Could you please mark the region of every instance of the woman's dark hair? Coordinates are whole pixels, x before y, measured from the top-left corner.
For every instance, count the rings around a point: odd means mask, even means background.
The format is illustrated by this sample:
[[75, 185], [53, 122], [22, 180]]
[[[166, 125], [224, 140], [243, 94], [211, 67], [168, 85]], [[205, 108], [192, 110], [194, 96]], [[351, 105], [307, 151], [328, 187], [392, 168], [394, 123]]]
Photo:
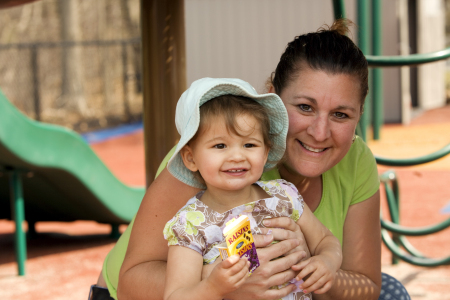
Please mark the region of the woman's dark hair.
[[299, 75], [302, 67], [307, 66], [314, 70], [319, 70], [334, 74], [346, 74], [355, 76], [360, 82], [361, 102], [361, 113], [362, 113], [364, 101], [368, 91], [368, 63], [363, 53], [346, 34], [349, 32], [349, 25], [353, 24], [350, 20], [344, 19], [340, 19], [335, 21], [331, 27], [324, 25], [318, 31], [298, 36], [288, 44], [285, 51], [282, 55], [274, 73], [272, 73], [271, 82], [275, 90], [276, 94], [280, 95], [284, 88]]

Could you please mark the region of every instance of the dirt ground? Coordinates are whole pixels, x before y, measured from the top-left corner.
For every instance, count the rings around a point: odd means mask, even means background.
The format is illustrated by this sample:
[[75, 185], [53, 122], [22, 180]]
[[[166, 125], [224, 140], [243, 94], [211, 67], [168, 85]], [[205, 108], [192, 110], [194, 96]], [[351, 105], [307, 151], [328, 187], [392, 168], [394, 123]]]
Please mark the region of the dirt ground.
[[[96, 282], [104, 258], [116, 241], [108, 237], [110, 226], [92, 222], [80, 221], [68, 223], [45, 222], [36, 224], [38, 238], [28, 241], [28, 258], [26, 266], [26, 276], [21, 277], [17, 276], [13, 241], [14, 224], [10, 221], [0, 220], [0, 299], [7, 300], [17, 299], [28, 300], [87, 299], [89, 286]], [[425, 166], [406, 168], [395, 168], [400, 179], [401, 205], [401, 224], [414, 227], [430, 225], [450, 217], [450, 213], [442, 213], [442, 209], [450, 204], [450, 189], [448, 183], [450, 176], [450, 156]], [[387, 125], [383, 127], [381, 140], [368, 142], [375, 155], [391, 157], [412, 157], [426, 154], [439, 149], [450, 142], [450, 105], [443, 108], [429, 111], [413, 120], [409, 126], [395, 125]], [[130, 135], [109, 140], [92, 146], [94, 150], [119, 179], [130, 185], [141, 185], [145, 183], [143, 139], [142, 131]], [[396, 265], [390, 265], [391, 254], [383, 245], [382, 256], [383, 271], [394, 276], [403, 282], [413, 299], [450, 299], [450, 266], [431, 268], [416, 267], [403, 263]], [[436, 258], [450, 255], [450, 228], [439, 233], [425, 237], [408, 238], [412, 244], [425, 254]], [[385, 198], [382, 197], [383, 214], [387, 214]], [[388, 169], [380, 166], [380, 173]], [[127, 226], [121, 226], [122, 232]]]

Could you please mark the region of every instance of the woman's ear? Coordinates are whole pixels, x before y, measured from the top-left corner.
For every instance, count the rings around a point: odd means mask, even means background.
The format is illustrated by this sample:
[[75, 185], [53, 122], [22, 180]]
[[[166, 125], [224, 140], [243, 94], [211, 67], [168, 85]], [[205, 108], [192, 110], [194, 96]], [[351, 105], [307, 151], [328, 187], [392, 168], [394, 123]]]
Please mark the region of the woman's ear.
[[180, 155], [186, 168], [187, 168], [193, 172], [199, 171], [196, 165], [194, 160], [192, 148], [188, 145], [185, 145], [180, 151]]
[[275, 90], [273, 85], [271, 83], [268, 91], [270, 93], [275, 93]]

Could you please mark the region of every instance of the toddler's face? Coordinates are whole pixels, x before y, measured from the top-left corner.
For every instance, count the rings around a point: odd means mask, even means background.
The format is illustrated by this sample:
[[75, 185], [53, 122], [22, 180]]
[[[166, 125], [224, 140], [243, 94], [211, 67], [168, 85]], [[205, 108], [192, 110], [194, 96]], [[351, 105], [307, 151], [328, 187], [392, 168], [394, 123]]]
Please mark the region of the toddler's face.
[[216, 118], [198, 135], [196, 139], [183, 148], [182, 155], [186, 167], [192, 171], [199, 171], [209, 189], [232, 191], [240, 190], [254, 183], [261, 177], [268, 155], [268, 150], [264, 143], [263, 135], [259, 124], [253, 116], [247, 115], [241, 115], [236, 118], [238, 135], [228, 131], [223, 117]]

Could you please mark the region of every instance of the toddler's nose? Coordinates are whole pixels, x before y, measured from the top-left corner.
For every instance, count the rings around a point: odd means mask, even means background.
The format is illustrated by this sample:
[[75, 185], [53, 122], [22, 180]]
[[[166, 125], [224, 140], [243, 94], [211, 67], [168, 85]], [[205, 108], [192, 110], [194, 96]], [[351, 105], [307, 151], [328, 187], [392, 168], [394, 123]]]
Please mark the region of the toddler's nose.
[[245, 159], [245, 156], [243, 154], [241, 149], [239, 149], [235, 148], [231, 150], [230, 157], [229, 156], [230, 161], [241, 161]]

